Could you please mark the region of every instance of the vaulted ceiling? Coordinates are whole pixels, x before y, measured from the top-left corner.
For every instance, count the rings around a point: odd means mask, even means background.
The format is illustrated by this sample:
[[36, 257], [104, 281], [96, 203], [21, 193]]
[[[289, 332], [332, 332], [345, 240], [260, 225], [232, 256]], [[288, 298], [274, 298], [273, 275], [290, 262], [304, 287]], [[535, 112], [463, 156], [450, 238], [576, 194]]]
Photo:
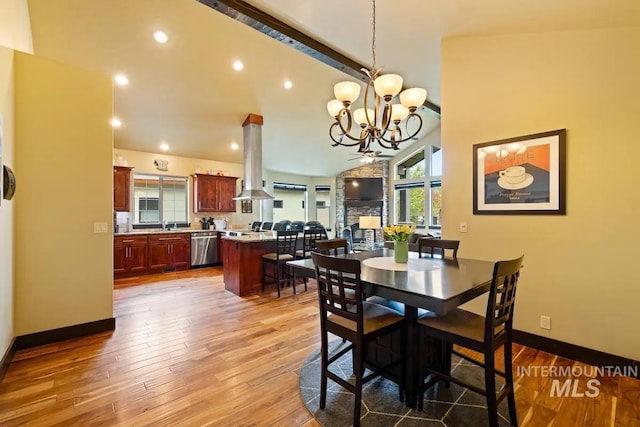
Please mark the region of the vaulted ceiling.
[[[122, 127], [113, 131], [115, 148], [159, 153], [159, 143], [167, 141], [172, 155], [242, 163], [242, 153], [229, 148], [233, 140], [242, 146], [242, 123], [249, 112], [264, 116], [263, 141], [263, 166], [269, 169], [307, 175], [334, 175], [355, 165], [349, 160], [355, 148], [331, 147], [328, 132], [332, 119], [326, 111], [326, 102], [333, 98], [333, 84], [347, 78], [345, 74], [194, 0], [28, 0], [35, 54], [110, 75], [125, 73], [131, 82], [125, 87], [114, 86], [114, 114], [123, 121]], [[377, 0], [377, 63], [384, 66], [384, 71], [400, 73], [405, 79], [405, 86], [420, 86], [427, 89], [429, 101], [440, 105], [440, 42], [445, 37], [576, 30], [640, 25], [640, 3], [636, 0], [540, 0], [533, 2], [506, 0]], [[371, 65], [371, 0], [248, 0], [249, 3], [363, 64]], [[424, 134], [441, 125], [437, 116], [424, 109]], [[152, 33], [162, 29], [170, 37], [166, 44], [155, 43]], [[231, 69], [235, 59], [244, 62], [244, 70], [240, 72]], [[294, 83], [291, 89], [283, 89], [283, 82], [288, 79]]]

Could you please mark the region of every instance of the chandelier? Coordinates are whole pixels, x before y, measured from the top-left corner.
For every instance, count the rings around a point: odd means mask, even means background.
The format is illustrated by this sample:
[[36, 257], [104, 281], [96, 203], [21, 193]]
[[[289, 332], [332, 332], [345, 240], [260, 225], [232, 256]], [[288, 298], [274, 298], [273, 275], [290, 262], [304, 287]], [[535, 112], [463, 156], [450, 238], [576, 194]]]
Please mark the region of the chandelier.
[[[396, 74], [380, 74], [382, 67], [376, 67], [375, 39], [376, 33], [376, 0], [372, 0], [373, 5], [372, 22], [372, 50], [373, 62], [371, 70], [363, 68], [362, 72], [367, 75], [368, 80], [364, 95], [364, 108], [359, 108], [352, 112], [350, 107], [358, 99], [361, 89], [360, 84], [350, 81], [338, 82], [334, 87], [335, 98], [327, 104], [328, 113], [336, 119], [329, 129], [330, 136], [334, 143], [332, 146], [359, 146], [358, 152], [367, 153], [372, 151], [370, 146], [373, 141], [377, 141], [380, 146], [387, 149], [399, 150], [399, 144], [416, 137], [422, 127], [422, 117], [415, 111], [426, 101], [427, 91], [422, 88], [412, 88], [402, 91], [403, 80], [401, 76]], [[352, 125], [354, 121], [359, 125], [360, 129], [356, 135], [351, 135]], [[369, 108], [369, 100], [371, 92], [373, 96], [373, 108]], [[406, 134], [402, 132], [400, 125], [403, 121]], [[398, 93], [400, 102], [393, 102]]]

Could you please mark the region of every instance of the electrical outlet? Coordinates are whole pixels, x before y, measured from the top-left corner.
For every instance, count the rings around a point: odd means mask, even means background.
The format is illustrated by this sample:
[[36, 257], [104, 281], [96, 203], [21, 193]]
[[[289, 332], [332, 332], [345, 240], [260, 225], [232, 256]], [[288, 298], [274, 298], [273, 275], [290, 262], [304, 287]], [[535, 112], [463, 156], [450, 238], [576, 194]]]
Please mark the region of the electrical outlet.
[[459, 224], [459, 231], [462, 233], [466, 233], [468, 230], [467, 226], [467, 222], [465, 221], [461, 221]]
[[108, 229], [107, 223], [105, 222], [94, 222], [94, 233], [107, 233]]
[[550, 330], [551, 328], [551, 317], [541, 315], [540, 318], [540, 328], [543, 329]]

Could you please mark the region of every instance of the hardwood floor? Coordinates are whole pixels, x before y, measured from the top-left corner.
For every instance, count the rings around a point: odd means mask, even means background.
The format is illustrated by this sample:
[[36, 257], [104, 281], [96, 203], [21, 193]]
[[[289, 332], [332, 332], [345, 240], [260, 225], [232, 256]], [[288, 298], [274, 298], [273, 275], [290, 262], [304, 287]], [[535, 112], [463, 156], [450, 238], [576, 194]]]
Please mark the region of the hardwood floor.
[[[277, 426], [317, 426], [301, 400], [298, 390], [298, 373], [305, 358], [319, 347], [319, 329], [315, 286], [311, 283], [308, 291], [293, 296], [290, 289], [284, 289], [282, 298], [275, 298], [275, 290], [259, 296], [240, 298], [224, 290], [221, 267], [115, 280], [114, 295], [115, 331], [18, 352], [0, 385], [0, 426], [29, 425], [35, 426], [70, 425], [238, 426], [242, 425]], [[550, 397], [551, 377], [521, 376], [517, 378], [516, 395], [521, 426], [640, 426], [640, 381], [625, 377], [601, 378], [600, 395], [595, 398]], [[514, 366], [585, 366], [550, 354], [518, 346], [515, 351]], [[582, 391], [588, 378], [581, 378]]]

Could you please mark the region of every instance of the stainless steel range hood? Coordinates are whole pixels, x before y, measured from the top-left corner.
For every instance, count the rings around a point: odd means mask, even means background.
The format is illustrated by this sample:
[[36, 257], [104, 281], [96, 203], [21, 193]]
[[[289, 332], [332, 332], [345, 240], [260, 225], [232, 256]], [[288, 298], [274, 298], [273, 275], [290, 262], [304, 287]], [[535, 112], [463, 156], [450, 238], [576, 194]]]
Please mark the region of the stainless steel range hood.
[[243, 139], [244, 151], [243, 155], [244, 161], [244, 190], [233, 199], [236, 200], [244, 200], [249, 199], [256, 200], [273, 199], [274, 197], [270, 195], [263, 190], [262, 169], [262, 141], [261, 130], [263, 122], [262, 116], [250, 114], [243, 124]]

